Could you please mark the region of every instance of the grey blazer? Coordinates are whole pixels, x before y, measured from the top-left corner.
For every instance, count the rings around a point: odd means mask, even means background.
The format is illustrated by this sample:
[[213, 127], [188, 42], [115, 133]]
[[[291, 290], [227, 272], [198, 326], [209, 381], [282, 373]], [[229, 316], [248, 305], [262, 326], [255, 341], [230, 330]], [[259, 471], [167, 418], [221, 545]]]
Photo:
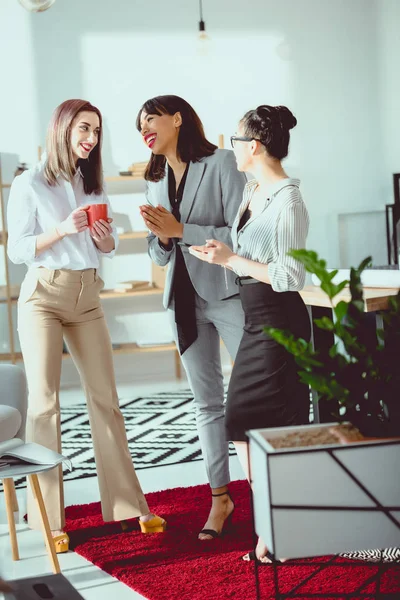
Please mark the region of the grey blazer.
[[[214, 154], [199, 161], [190, 163], [180, 209], [181, 221], [184, 225], [183, 242], [193, 245], [203, 245], [207, 239], [217, 239], [232, 247], [231, 229], [243, 197], [243, 191], [247, 180], [245, 174], [238, 171], [233, 151], [218, 149]], [[238, 293], [238, 288], [235, 282], [236, 275], [229, 270], [224, 269], [217, 265], [210, 265], [189, 254], [187, 247], [181, 246], [183, 255], [190, 278], [198, 295], [207, 301], [221, 300]], [[172, 285], [174, 276], [176, 253], [176, 239], [171, 250], [167, 250], [160, 245], [157, 237], [151, 232], [147, 238], [149, 246], [149, 255], [155, 263], [161, 266], [169, 265], [167, 272], [163, 303], [165, 308], [170, 307], [173, 297]], [[147, 201], [154, 206], [161, 205], [171, 211], [168, 192], [168, 164], [165, 177], [159, 182], [148, 182], [146, 194]]]

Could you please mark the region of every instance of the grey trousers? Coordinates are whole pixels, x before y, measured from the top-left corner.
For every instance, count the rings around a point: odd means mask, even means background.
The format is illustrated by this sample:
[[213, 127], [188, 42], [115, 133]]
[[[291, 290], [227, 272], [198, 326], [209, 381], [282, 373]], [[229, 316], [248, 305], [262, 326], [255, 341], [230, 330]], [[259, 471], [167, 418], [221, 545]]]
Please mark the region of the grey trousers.
[[[196, 294], [196, 313], [198, 332], [198, 338], [184, 353], [181, 359], [187, 375], [190, 387], [194, 396], [194, 404], [197, 427], [201, 448], [209, 483], [212, 488], [222, 487], [230, 482], [228, 445], [224, 424], [225, 413], [223, 379], [220, 355], [220, 339], [221, 337], [233, 361], [234, 360], [243, 334], [244, 316], [239, 296], [220, 301], [208, 302]], [[168, 309], [169, 316], [176, 341], [177, 337], [174, 310]]]

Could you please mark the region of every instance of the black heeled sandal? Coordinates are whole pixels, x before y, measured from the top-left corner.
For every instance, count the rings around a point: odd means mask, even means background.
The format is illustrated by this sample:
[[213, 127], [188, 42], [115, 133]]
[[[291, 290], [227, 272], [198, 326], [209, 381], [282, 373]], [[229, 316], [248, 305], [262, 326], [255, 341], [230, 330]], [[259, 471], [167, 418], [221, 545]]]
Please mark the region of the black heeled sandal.
[[[202, 529], [199, 533], [198, 535], [202, 534], [209, 535], [214, 539], [218, 538], [222, 535], [223, 529], [219, 532], [215, 530], [211, 529]], [[224, 523], [223, 527], [232, 521], [232, 516], [235, 509], [235, 504], [231, 512], [225, 520]], [[217, 497], [221, 496], [226, 495], [233, 501], [229, 491], [228, 491], [218, 494], [212, 494], [212, 497]], [[199, 540], [202, 541], [208, 541], [206, 540]]]

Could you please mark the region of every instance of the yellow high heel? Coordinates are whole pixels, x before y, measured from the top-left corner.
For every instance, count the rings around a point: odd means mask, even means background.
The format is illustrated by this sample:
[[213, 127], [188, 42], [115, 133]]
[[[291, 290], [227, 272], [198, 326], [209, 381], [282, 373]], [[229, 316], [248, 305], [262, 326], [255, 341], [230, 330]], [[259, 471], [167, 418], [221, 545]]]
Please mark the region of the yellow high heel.
[[[69, 537], [67, 533], [64, 533], [57, 536], [53, 537], [53, 542], [55, 546], [55, 550], [57, 554], [62, 553], [68, 552], [69, 550], [69, 544], [70, 540]], [[62, 542], [62, 540], [67, 540], [66, 542]]]
[[161, 517], [155, 515], [153, 518], [148, 521], [144, 522], [139, 520], [139, 524], [141, 529], [141, 532], [145, 534], [150, 533], [160, 533], [165, 531], [167, 526], [167, 522]]

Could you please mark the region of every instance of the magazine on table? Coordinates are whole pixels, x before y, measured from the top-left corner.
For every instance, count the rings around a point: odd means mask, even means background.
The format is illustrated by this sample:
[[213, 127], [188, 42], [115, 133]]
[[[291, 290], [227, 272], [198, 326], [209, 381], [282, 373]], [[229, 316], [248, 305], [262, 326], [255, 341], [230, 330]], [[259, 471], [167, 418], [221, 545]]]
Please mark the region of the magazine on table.
[[0, 469], [5, 468], [22, 465], [38, 465], [42, 466], [51, 465], [55, 466], [62, 463], [66, 464], [70, 471], [72, 467], [71, 461], [62, 455], [36, 443], [26, 443], [22, 440], [18, 438], [14, 438], [0, 443]]

